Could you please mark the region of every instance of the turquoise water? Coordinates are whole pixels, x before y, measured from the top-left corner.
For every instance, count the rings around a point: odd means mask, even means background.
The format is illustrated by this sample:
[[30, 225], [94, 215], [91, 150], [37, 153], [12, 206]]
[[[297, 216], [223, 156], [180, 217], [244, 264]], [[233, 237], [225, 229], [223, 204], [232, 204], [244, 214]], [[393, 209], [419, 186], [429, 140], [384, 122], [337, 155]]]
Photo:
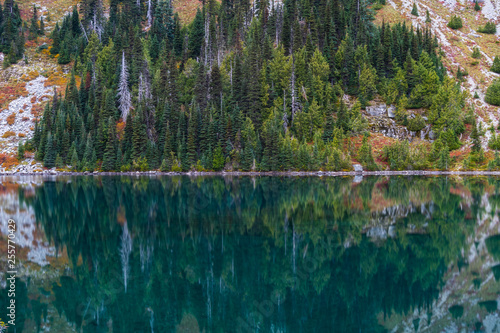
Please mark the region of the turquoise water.
[[[0, 197], [3, 219], [10, 214], [28, 225], [32, 220], [35, 239], [18, 253], [20, 277], [17, 281], [17, 332], [53, 331], [106, 332], [335, 332], [438, 331], [446, 328], [485, 331], [497, 324], [500, 266], [500, 241], [497, 211], [500, 201], [500, 180], [496, 178], [400, 177], [330, 178], [308, 177], [178, 177], [62, 177], [51, 179], [3, 178]], [[8, 299], [5, 288], [0, 295], [0, 309], [5, 309]], [[32, 254], [43, 250], [45, 243], [44, 261]], [[23, 225], [18, 222], [18, 237], [22, 237]]]

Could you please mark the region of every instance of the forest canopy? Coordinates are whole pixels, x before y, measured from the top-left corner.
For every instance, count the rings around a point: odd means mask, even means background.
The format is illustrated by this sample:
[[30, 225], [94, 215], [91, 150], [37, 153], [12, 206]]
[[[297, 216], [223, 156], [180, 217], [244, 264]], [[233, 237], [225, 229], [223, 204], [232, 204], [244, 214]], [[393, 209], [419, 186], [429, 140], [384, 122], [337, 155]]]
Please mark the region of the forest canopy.
[[[426, 120], [408, 118], [406, 108], [426, 108], [429, 122], [442, 140], [436, 149], [457, 149], [460, 145], [457, 136], [465, 130], [464, 98], [457, 83], [447, 76], [439, 56], [437, 39], [430, 31], [401, 24], [374, 26], [372, 12], [367, 3], [350, 0], [324, 0], [316, 2], [288, 0], [273, 7], [266, 1], [258, 1], [253, 5], [248, 1], [207, 1], [190, 24], [182, 24], [168, 2], [111, 1], [109, 20], [105, 17], [102, 2], [94, 0], [84, 0], [81, 5], [81, 14], [75, 9], [51, 33], [53, 44], [50, 51], [62, 63], [73, 63], [73, 73], [64, 98], [56, 95], [47, 105], [42, 119], [36, 126], [34, 138], [29, 144], [46, 167], [69, 165], [76, 170], [124, 171], [160, 169], [164, 171], [215, 170], [342, 170], [351, 168], [351, 160], [361, 153], [350, 144], [350, 138], [365, 133], [368, 125], [361, 111], [377, 96], [399, 108], [398, 124], [420, 129], [427, 125]], [[434, 165], [437, 155], [418, 156], [426, 161], [422, 167]], [[371, 147], [363, 147], [371, 155], [362, 160], [373, 161]], [[378, 169], [376, 163], [364, 167]]]

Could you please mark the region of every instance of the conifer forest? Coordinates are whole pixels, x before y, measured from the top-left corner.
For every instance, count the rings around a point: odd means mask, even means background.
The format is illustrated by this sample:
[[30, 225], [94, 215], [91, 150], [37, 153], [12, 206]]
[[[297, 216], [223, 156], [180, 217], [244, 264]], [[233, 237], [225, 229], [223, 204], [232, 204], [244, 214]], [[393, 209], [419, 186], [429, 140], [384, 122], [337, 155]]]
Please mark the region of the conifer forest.
[[[384, 0], [313, 0], [257, 1], [241, 0], [203, 1], [192, 20], [182, 21], [169, 1], [111, 0], [110, 4], [97, 0], [82, 0], [50, 31], [46, 31], [34, 5], [30, 22], [22, 23], [14, 0], [7, 0], [0, 15], [1, 49], [5, 54], [4, 68], [22, 58], [24, 38], [44, 34], [50, 36], [49, 54], [60, 64], [70, 64], [71, 77], [63, 93], [54, 93], [35, 124], [33, 137], [19, 144], [19, 159], [28, 151], [47, 168], [67, 168], [74, 171], [319, 171], [350, 171], [357, 162], [366, 170], [447, 170], [454, 166], [463, 170], [500, 168], [500, 158], [495, 151], [500, 148], [500, 140], [493, 129], [486, 145], [480, 145], [487, 129], [476, 120], [476, 110], [462, 86], [467, 71], [459, 66], [455, 73], [448, 71], [442, 63], [444, 53], [430, 25], [416, 27], [405, 22], [375, 24], [376, 7], [385, 5]], [[397, 127], [410, 135], [384, 144], [375, 151], [372, 146], [372, 125], [365, 114], [376, 103], [386, 104]], [[486, 93], [485, 101], [491, 105], [500, 104], [500, 81], [494, 81]], [[468, 155], [459, 161], [452, 154], [457, 149], [467, 149]], [[496, 57], [490, 71], [498, 71], [499, 61]], [[416, 4], [411, 14], [419, 16]]]

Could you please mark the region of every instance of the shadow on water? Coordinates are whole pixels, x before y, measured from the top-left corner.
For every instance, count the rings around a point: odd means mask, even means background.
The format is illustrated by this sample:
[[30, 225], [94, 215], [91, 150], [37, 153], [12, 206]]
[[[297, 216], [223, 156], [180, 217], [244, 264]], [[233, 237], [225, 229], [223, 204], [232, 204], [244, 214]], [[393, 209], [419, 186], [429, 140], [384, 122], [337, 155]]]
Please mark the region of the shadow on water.
[[[25, 320], [34, 322], [38, 328], [47, 316], [47, 308], [53, 308], [80, 332], [165, 332], [178, 331], [201, 332], [386, 332], [384, 325], [394, 317], [401, 318], [416, 310], [424, 314], [431, 313], [445, 283], [444, 276], [450, 267], [467, 268], [466, 254], [474, 238], [477, 216], [485, 213], [481, 200], [487, 188], [495, 194], [500, 183], [497, 179], [469, 178], [454, 181], [444, 177], [366, 177], [361, 183], [354, 183], [351, 178], [284, 177], [236, 178], [179, 176], [159, 178], [137, 177], [70, 177], [44, 181], [30, 196], [21, 185], [18, 191], [19, 201], [34, 210], [36, 221], [60, 255], [67, 254], [70, 267], [51, 284], [50, 290], [39, 289], [19, 297], [18, 307], [24, 317], [18, 317], [18, 332]], [[495, 260], [500, 260], [500, 235], [486, 239], [487, 249]], [[452, 320], [463, 317], [464, 307], [458, 304], [445, 309]], [[485, 301], [480, 304], [488, 313], [496, 310], [496, 301]], [[417, 329], [429, 325], [429, 320], [417, 318], [410, 322]], [[7, 303], [6, 295], [1, 294], [0, 307]], [[492, 268], [497, 280], [500, 268]], [[31, 283], [24, 278], [19, 285]]]

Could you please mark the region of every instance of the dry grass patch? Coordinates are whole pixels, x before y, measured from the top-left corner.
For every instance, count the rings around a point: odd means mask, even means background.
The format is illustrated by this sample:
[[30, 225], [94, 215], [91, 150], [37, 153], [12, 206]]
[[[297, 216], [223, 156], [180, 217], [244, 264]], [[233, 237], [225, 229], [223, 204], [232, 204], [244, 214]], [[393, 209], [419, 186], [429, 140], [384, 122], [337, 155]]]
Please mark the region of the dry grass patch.
[[16, 135], [15, 132], [11, 131], [6, 131], [2, 136], [2, 138], [8, 138]]
[[68, 81], [69, 80], [65, 77], [55, 74], [51, 75], [48, 78], [44, 83], [44, 87], [55, 86], [63, 86], [65, 87]]
[[196, 15], [197, 8], [201, 8], [201, 2], [197, 0], [173, 0], [172, 5], [173, 3], [174, 11], [179, 14], [179, 17], [182, 23], [188, 23], [192, 21]]

